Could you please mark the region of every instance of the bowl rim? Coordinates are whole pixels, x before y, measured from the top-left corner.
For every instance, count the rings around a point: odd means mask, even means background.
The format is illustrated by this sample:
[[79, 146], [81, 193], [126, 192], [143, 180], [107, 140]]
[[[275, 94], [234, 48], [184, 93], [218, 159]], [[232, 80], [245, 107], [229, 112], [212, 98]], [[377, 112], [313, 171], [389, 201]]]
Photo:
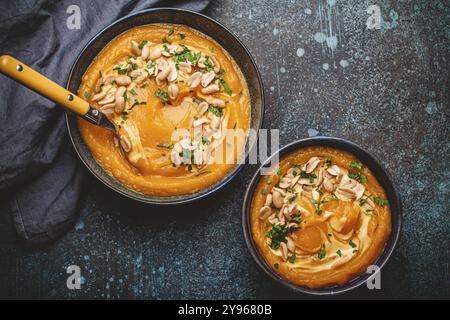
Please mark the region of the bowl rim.
[[[278, 154], [280, 156], [308, 147], [315, 146], [324, 146], [337, 149], [342, 150], [359, 157], [356, 152], [362, 154], [370, 160], [372, 164], [377, 166], [385, 176], [385, 181], [393, 191], [393, 194], [388, 195], [389, 201], [394, 200], [396, 210], [395, 214], [396, 222], [395, 227], [392, 220], [393, 215], [391, 210], [391, 224], [392, 228], [391, 233], [378, 257], [373, 263], [379, 267], [379, 272], [384, 267], [392, 255], [396, 248], [399, 240], [402, 226], [402, 208], [401, 197], [392, 181], [392, 177], [379, 159], [358, 145], [348, 140], [336, 137], [317, 136], [298, 140], [284, 146], [272, 154], [257, 170], [254, 174], [249, 184], [245, 193], [242, 209], [242, 224], [245, 242], [250, 253], [258, 266], [271, 278], [283, 286], [298, 294], [307, 294], [317, 296], [330, 296], [345, 293], [359, 287], [366, 282], [369, 277], [366, 273], [362, 273], [342, 285], [336, 285], [328, 287], [313, 289], [294, 284], [277, 273], [268, 264], [262, 255], [254, 242], [251, 230], [250, 213], [251, 205], [256, 187], [261, 178], [259, 173], [264, 166], [269, 163], [274, 156]], [[374, 171], [367, 165], [372, 172]]]
[[[69, 118], [72, 113], [65, 111], [65, 121], [71, 142], [78, 156], [88, 170], [100, 181], [105, 185], [114, 191], [129, 198], [146, 204], [167, 206], [184, 204], [194, 202], [207, 197], [220, 190], [232, 180], [242, 169], [247, 160], [252, 148], [255, 148], [257, 144], [256, 140], [254, 144], [246, 153], [244, 159], [241, 163], [237, 163], [225, 177], [214, 184], [211, 188], [204, 192], [200, 191], [193, 194], [181, 195], [182, 198], [172, 198], [168, 197], [167, 199], [158, 198], [158, 200], [147, 198], [151, 196], [132, 190], [113, 177], [113, 179], [119, 182], [123, 189], [117, 188], [109, 183], [89, 165], [88, 161], [77, 147], [73, 136]], [[260, 97], [261, 101], [261, 116], [257, 126], [258, 130], [262, 128], [265, 111], [265, 92], [261, 74], [254, 58], [245, 44], [228, 28], [214, 19], [202, 13], [186, 9], [167, 7], [156, 7], [137, 11], [116, 20], [106, 26], [96, 33], [86, 44], [77, 56], [73, 63], [66, 81], [66, 88], [68, 89], [77, 64], [86, 50], [105, 32], [116, 25], [128, 20], [147, 13], [152, 13], [164, 11], [171, 11], [194, 15], [208, 20], [217, 25], [230, 35], [241, 46], [255, 70], [258, 84], [261, 93]], [[142, 194], [145, 199], [138, 197], [131, 193], [124, 191], [129, 190], [135, 193]], [[156, 24], [151, 22], [145, 25]], [[102, 168], [105, 174], [109, 174]], [[130, 29], [137, 27], [133, 25]]]

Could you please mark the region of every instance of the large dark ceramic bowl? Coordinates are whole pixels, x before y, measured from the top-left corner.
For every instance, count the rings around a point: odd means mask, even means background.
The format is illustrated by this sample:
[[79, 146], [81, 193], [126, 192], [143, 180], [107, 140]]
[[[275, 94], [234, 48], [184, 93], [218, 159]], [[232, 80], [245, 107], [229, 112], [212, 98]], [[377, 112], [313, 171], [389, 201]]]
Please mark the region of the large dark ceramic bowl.
[[[277, 152], [280, 158], [287, 154], [300, 149], [313, 146], [320, 146], [329, 147], [346, 151], [354, 155], [366, 166], [370, 169], [384, 189], [390, 205], [392, 230], [389, 238], [381, 254], [373, 264], [381, 268], [384, 266], [393, 252], [399, 237], [402, 220], [402, 211], [400, 197], [395, 188], [389, 175], [379, 160], [357, 145], [344, 139], [327, 137], [316, 137], [300, 140], [292, 143], [282, 148]], [[266, 261], [256, 246], [251, 233], [250, 215], [251, 205], [256, 187], [262, 176], [260, 174], [261, 168], [270, 163], [275, 154], [274, 154], [258, 169], [248, 187], [245, 196], [243, 207], [243, 225], [245, 240], [252, 256], [263, 271], [276, 281], [296, 292], [317, 295], [330, 295], [343, 293], [362, 285], [367, 282], [370, 274], [364, 273], [351, 280], [347, 284], [315, 289], [311, 289], [299, 286], [290, 282], [276, 273]]]
[[[264, 94], [262, 82], [257, 66], [244, 44], [225, 27], [207, 16], [186, 10], [167, 8], [161, 8], [142, 11], [125, 17], [113, 23], [97, 34], [94, 38], [90, 40], [76, 60], [71, 70], [67, 83], [68, 91], [77, 92], [83, 76], [90, 64], [102, 49], [113, 39], [127, 30], [138, 26], [151, 24], [166, 23], [186, 25], [203, 33], [215, 40], [231, 55], [239, 66], [247, 82], [251, 98], [251, 128], [256, 130], [261, 127], [264, 111]], [[178, 204], [188, 202], [202, 198], [216, 191], [230, 181], [238, 172], [242, 166], [237, 164], [222, 180], [198, 193], [180, 196], [166, 197], [151, 196], [140, 193], [128, 188], [108, 174], [97, 162], [82, 139], [77, 123], [77, 117], [71, 114], [66, 114], [66, 121], [72, 142], [79, 156], [88, 169], [101, 181], [112, 189], [123, 195], [142, 202], [153, 204]], [[247, 153], [253, 146], [246, 147]]]

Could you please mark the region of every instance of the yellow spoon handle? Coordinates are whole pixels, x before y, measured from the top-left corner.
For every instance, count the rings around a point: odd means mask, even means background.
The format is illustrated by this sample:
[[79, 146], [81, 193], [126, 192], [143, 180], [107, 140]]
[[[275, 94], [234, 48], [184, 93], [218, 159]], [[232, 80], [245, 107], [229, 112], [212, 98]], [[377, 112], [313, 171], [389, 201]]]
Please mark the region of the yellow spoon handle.
[[8, 55], [0, 56], [0, 72], [6, 75], [58, 104], [81, 116], [85, 115], [90, 109], [89, 103], [42, 75], [18, 60]]

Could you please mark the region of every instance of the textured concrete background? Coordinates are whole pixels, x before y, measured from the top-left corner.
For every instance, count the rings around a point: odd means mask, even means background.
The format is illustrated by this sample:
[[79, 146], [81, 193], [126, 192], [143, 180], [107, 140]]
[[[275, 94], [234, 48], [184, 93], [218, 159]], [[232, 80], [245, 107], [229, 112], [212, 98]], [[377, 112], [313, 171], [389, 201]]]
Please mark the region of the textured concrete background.
[[[376, 292], [361, 288], [341, 297], [370, 298], [449, 298], [449, 213], [449, 133], [450, 8], [447, 1], [341, 1], [337, 0], [293, 1], [226, 1], [215, 1], [205, 13], [225, 24], [246, 43], [261, 70], [267, 95], [267, 103], [264, 128], [280, 128], [282, 146], [297, 139], [315, 135], [338, 136], [354, 141], [381, 159], [391, 173], [403, 199], [404, 223], [398, 248], [382, 273], [382, 290]], [[0, 297], [7, 298], [271, 298], [309, 298], [293, 294], [278, 286], [259, 269], [250, 256], [244, 242], [241, 225], [241, 206], [245, 188], [257, 167], [247, 165], [240, 175], [224, 189], [208, 200], [176, 208], [155, 208], [135, 203], [111, 192], [87, 172], [78, 223], [65, 237], [46, 247], [37, 249], [22, 248], [17, 243], [7, 215], [0, 215]], [[66, 267], [72, 264], [80, 265], [84, 282], [81, 290], [70, 291], [66, 287]], [[369, 15], [366, 11], [370, 4], [380, 5], [383, 21], [380, 30], [368, 30], [365, 25]], [[8, 210], [3, 202], [0, 211]]]

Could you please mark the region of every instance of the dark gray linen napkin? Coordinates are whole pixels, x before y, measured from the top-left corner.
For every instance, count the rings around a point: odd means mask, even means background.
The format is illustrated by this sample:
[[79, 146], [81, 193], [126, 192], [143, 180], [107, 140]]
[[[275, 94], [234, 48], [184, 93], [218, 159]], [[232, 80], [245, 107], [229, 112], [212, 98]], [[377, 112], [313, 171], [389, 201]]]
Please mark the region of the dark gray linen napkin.
[[[7, 197], [19, 237], [31, 245], [42, 244], [60, 237], [75, 222], [83, 169], [69, 141], [62, 108], [0, 74], [0, 195]], [[56, 82], [64, 86], [70, 69], [76, 57], [88, 41], [100, 30], [115, 20], [131, 13], [148, 8], [173, 6], [198, 11], [204, 10], [210, 0], [162, 1], [153, 0], [117, 1], [89, 0], [48, 1], [23, 0], [21, 1], [0, 1], [0, 54], [9, 54], [17, 58]], [[73, 12], [67, 9], [73, 5], [80, 7], [81, 18], [80, 29], [68, 29], [67, 20]]]

